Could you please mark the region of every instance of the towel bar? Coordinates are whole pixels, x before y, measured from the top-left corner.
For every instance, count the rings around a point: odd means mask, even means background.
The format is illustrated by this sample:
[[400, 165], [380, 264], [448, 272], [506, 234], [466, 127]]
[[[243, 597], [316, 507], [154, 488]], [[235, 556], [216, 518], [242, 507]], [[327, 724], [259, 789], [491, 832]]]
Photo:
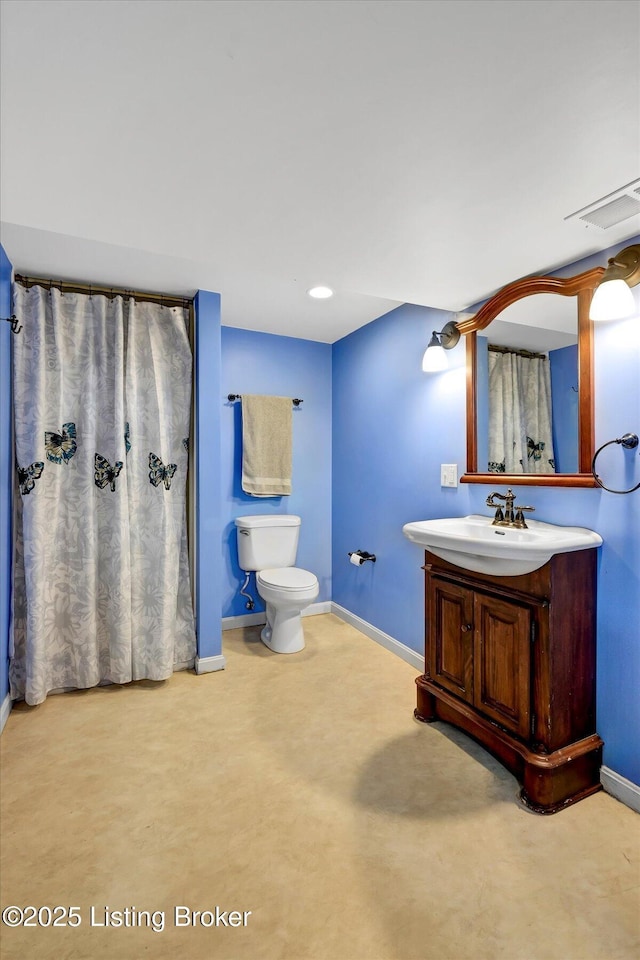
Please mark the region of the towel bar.
[[[227, 399], [231, 402], [242, 399], [242, 395], [238, 394], [233, 394], [229, 393]], [[292, 402], [295, 406], [299, 406], [304, 400], [297, 398], [292, 398]]]

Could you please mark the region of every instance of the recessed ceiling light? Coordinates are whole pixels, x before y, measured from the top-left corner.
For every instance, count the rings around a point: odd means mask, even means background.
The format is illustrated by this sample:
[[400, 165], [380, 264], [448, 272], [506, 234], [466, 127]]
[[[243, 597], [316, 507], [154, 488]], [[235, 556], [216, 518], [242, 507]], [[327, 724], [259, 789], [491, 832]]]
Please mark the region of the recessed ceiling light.
[[318, 299], [327, 299], [333, 296], [333, 290], [326, 286], [317, 286], [310, 288], [307, 292], [310, 297]]

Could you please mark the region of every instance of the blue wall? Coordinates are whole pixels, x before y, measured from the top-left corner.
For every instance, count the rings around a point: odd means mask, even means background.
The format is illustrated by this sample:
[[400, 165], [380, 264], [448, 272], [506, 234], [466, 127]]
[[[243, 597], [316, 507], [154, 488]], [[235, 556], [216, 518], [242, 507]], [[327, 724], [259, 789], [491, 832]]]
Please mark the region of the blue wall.
[[[463, 339], [448, 355], [450, 370], [430, 376], [421, 372], [421, 359], [433, 329], [441, 330], [452, 314], [412, 305], [403, 305], [334, 344], [333, 447], [333, 600], [415, 651], [422, 651], [424, 624], [423, 587], [420, 553], [402, 536], [403, 523], [422, 518], [468, 513], [469, 491], [467, 487], [440, 488], [440, 463], [456, 463], [461, 474], [465, 455], [465, 346]], [[376, 563], [355, 567], [348, 562], [348, 551], [364, 549], [376, 554]]]
[[219, 547], [221, 535], [220, 518], [220, 400], [221, 355], [220, 294], [199, 290], [195, 299], [195, 359], [194, 384], [196, 400], [196, 467], [197, 485], [196, 536], [197, 561], [196, 568], [196, 614], [198, 657], [202, 659], [220, 655], [222, 644], [220, 616], [222, 571], [223, 563]]
[[[245, 600], [237, 594], [244, 578], [238, 566], [234, 518], [241, 515], [269, 513], [299, 514], [302, 518], [297, 565], [315, 573], [320, 583], [318, 602], [331, 599], [331, 344], [222, 327], [222, 388], [216, 399], [221, 415], [221, 455], [222, 489], [221, 513], [223, 569], [222, 574], [222, 617], [246, 614]], [[251, 393], [298, 397], [303, 399], [301, 406], [293, 408], [293, 438], [292, 494], [286, 497], [254, 498], [241, 490], [241, 403], [227, 402], [228, 393]], [[250, 588], [256, 602], [256, 610], [264, 610], [264, 604], [257, 594], [253, 576]]]
[[552, 431], [556, 473], [574, 473], [578, 471], [578, 353], [577, 344], [549, 351], [552, 404]]
[[[412, 649], [422, 652], [424, 614], [422, 552], [402, 536], [401, 527], [407, 521], [473, 512], [486, 513], [485, 498], [494, 486], [463, 484], [456, 489], [440, 488], [440, 463], [457, 463], [460, 474], [466, 462], [464, 348], [462, 342], [448, 354], [450, 371], [434, 376], [421, 373], [421, 358], [432, 329], [441, 329], [449, 314], [406, 304], [334, 344], [333, 493], [333, 600]], [[526, 500], [536, 505], [536, 519], [591, 527], [603, 536], [598, 575], [598, 730], [605, 741], [604, 764], [640, 785], [640, 637], [640, 492], [620, 497], [597, 489], [529, 487]], [[637, 318], [597, 326], [595, 337], [596, 444], [601, 444], [626, 432], [640, 433], [640, 324]], [[622, 485], [640, 481], [640, 457], [615, 445], [606, 451], [607, 480]], [[553, 272], [557, 275], [572, 275], [602, 264], [628, 241], [606, 252]], [[348, 564], [347, 551], [360, 547], [378, 555], [377, 564], [356, 568]]]
[[[0, 706], [9, 692], [8, 671], [8, 647], [10, 612], [10, 595], [12, 548], [11, 531], [12, 445], [11, 374], [10, 339], [13, 335], [9, 324], [0, 320]], [[11, 276], [12, 268], [4, 250], [0, 245], [0, 319], [11, 316]]]

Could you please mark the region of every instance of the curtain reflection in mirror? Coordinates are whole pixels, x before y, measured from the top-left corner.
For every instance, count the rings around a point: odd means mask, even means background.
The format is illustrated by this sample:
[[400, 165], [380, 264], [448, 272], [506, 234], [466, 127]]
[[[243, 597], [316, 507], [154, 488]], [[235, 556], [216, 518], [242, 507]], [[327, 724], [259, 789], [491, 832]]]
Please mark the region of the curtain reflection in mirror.
[[489, 424], [488, 472], [515, 474], [547, 474], [556, 472], [552, 430], [551, 378], [548, 359], [543, 355], [488, 345], [488, 359]]

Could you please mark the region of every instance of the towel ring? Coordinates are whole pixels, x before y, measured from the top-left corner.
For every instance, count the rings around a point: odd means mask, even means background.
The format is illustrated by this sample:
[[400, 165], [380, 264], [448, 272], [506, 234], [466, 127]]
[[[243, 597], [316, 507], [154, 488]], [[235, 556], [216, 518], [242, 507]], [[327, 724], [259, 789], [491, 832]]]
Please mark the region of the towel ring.
[[607, 442], [600, 447], [594, 455], [591, 468], [594, 478], [599, 486], [608, 492], [616, 494], [628, 494], [640, 488], [640, 482], [627, 490], [615, 490], [604, 485], [595, 471], [596, 460], [600, 453], [608, 446], [614, 444], [620, 444], [626, 449], [634, 449], [638, 446], [639, 440], [637, 434], [627, 433], [621, 437]]

